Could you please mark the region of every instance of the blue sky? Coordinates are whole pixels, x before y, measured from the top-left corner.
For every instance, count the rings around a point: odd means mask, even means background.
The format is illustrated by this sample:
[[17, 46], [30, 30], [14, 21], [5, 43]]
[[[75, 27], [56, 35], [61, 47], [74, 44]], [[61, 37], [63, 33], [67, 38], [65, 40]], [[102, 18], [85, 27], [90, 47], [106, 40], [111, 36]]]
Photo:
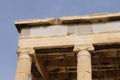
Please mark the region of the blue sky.
[[18, 39], [19, 35], [16, 29], [14, 24], [15, 20], [28, 19], [44, 18], [49, 17], [54, 17], [56, 18], [62, 16], [66, 16], [83, 15], [98, 13], [113, 12], [120, 12], [120, 0], [0, 0], [0, 80], [14, 80], [15, 72], [16, 72], [17, 58], [16, 49], [17, 51]]

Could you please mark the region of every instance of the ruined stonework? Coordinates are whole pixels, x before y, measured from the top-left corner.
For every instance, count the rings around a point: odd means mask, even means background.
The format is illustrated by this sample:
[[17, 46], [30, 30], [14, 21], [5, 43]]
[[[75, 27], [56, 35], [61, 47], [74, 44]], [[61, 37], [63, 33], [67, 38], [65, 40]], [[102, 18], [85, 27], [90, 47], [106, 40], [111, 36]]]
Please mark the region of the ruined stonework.
[[18, 59], [17, 69], [16, 71], [15, 80], [30, 80], [30, 76], [33, 80], [120, 80], [120, 14], [120, 12], [116, 13], [94, 14], [85, 16], [79, 16], [61, 17], [57, 19], [51, 18], [43, 19], [19, 20], [15, 22], [16, 27], [18, 31], [20, 34], [18, 42], [18, 51], [17, 49]]

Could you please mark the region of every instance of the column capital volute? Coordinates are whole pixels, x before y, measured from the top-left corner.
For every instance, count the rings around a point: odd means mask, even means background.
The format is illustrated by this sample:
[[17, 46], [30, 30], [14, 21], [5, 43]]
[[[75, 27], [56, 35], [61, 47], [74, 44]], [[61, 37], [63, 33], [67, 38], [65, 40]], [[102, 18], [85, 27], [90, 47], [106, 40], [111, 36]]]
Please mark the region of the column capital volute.
[[24, 53], [27, 54], [25, 53], [30, 54], [34, 54], [35, 52], [33, 48], [19, 48], [18, 47], [17, 52], [18, 55], [22, 53], [23, 55]]
[[86, 45], [82, 45], [76, 44], [78, 45], [74, 45], [74, 49], [73, 50], [74, 52], [78, 52], [82, 50], [93, 51], [94, 51], [94, 46], [91, 44]]

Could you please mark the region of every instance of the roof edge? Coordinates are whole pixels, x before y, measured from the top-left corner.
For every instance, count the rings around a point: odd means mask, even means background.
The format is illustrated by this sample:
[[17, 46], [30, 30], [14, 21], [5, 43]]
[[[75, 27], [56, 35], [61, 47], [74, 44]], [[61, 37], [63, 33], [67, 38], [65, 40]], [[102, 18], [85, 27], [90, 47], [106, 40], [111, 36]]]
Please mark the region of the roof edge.
[[73, 23], [71, 24], [76, 23], [93, 23], [102, 22], [115, 21], [120, 20], [120, 12], [114, 12], [112, 13], [108, 13], [96, 14], [92, 14], [84, 16], [71, 16], [56, 18], [58, 19], [52, 18], [39, 19], [35, 19], [23, 20], [19, 20], [15, 21], [15, 24], [17, 29], [20, 34], [22, 27], [34, 26], [49, 25], [56, 25], [65, 24], [69, 24]]

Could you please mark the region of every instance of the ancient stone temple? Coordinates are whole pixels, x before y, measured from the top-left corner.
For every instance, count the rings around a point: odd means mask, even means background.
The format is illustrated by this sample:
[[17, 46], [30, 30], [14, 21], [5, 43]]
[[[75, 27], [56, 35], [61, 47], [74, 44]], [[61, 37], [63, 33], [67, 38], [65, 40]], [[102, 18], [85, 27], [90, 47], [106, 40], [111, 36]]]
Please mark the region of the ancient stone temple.
[[81, 16], [61, 17], [57, 19], [51, 18], [43, 19], [21, 20], [15, 22], [16, 27], [18, 31], [20, 34], [18, 42], [18, 51], [17, 49], [18, 59], [17, 69], [16, 71], [15, 80], [30, 80], [30, 76], [33, 80], [120, 80], [120, 14], [119, 12], [117, 13], [93, 14], [94, 15]]

